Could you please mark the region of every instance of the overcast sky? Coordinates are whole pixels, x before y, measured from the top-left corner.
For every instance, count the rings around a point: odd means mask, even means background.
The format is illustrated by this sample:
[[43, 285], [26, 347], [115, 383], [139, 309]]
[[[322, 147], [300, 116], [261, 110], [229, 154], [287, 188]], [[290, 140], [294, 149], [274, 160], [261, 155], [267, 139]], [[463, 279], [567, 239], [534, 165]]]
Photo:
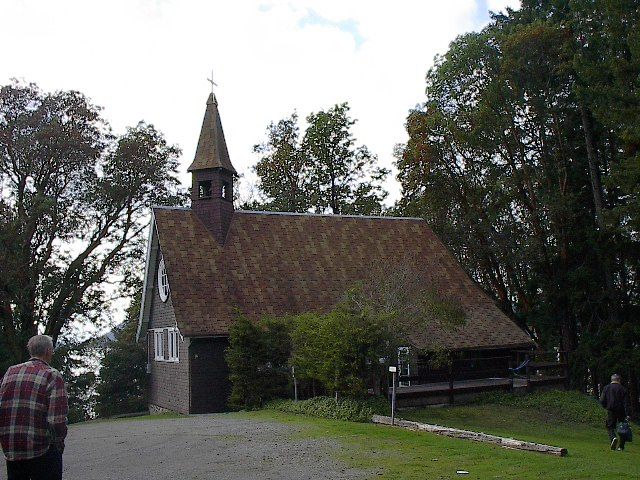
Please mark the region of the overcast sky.
[[[347, 100], [357, 121], [356, 138], [378, 155], [381, 163], [391, 167], [394, 144], [406, 141], [404, 123], [409, 109], [424, 101], [424, 77], [436, 54], [445, 52], [449, 42], [460, 34], [481, 28], [489, 20], [488, 11], [501, 11], [507, 6], [517, 8], [519, 0], [292, 0], [288, 1], [252, 0], [0, 0], [0, 41], [3, 46], [0, 62], [0, 83], [5, 84], [13, 77], [38, 84], [44, 90], [77, 89], [105, 108], [104, 115], [117, 133], [141, 120], [152, 123], [183, 150], [181, 169], [184, 173], [194, 154], [210, 85], [206, 80], [213, 68], [218, 101], [230, 155], [236, 170], [250, 177], [250, 167], [257, 161], [251, 146], [264, 140], [266, 125], [297, 111], [300, 117]], [[388, 186], [394, 200], [399, 196], [399, 186], [392, 180]], [[191, 180], [182, 174], [185, 187]]]

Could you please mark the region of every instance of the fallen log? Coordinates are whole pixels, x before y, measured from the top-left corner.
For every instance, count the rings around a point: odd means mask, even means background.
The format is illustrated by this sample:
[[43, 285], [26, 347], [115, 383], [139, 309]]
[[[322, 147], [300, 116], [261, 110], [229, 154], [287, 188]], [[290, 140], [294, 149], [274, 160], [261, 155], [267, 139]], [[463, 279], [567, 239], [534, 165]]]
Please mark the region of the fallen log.
[[[559, 447], [529, 442], [482, 433], [452, 428], [436, 425], [427, 424], [399, 419], [395, 419], [394, 426], [417, 431], [424, 431], [455, 438], [466, 439], [475, 441], [495, 444], [503, 448], [531, 451], [558, 456], [567, 456], [567, 449]], [[391, 417], [385, 416], [374, 415], [372, 419], [373, 423], [387, 425], [391, 425]]]

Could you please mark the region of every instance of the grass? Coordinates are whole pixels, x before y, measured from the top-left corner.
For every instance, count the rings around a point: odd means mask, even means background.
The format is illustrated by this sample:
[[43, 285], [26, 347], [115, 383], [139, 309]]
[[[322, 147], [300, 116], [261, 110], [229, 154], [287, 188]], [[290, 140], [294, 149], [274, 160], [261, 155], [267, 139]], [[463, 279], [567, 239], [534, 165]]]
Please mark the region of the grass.
[[[640, 478], [640, 448], [633, 443], [623, 452], [610, 452], [604, 425], [605, 411], [594, 408], [589, 397], [559, 397], [554, 393], [516, 399], [509, 397], [484, 398], [481, 403], [472, 405], [412, 410], [401, 412], [400, 416], [407, 419], [473, 430], [564, 447], [568, 449], [569, 455], [563, 458], [536, 453], [509, 450], [486, 444], [403, 430], [391, 427], [318, 418], [273, 411], [249, 412], [236, 415], [293, 424], [300, 427], [304, 437], [333, 439], [341, 445], [339, 459], [352, 466], [371, 472], [372, 477], [395, 479], [437, 479], [460, 478], [487, 479], [623, 479]], [[462, 477], [455, 474], [460, 468], [471, 473]]]
[[515, 407], [529, 411], [527, 412], [549, 413], [565, 421], [586, 424], [601, 428], [603, 421], [603, 410], [600, 404], [594, 397], [588, 396], [576, 391], [548, 391], [546, 392], [539, 392], [527, 395], [514, 395], [502, 393], [490, 393], [482, 396], [474, 403], [479, 404], [491, 404]]

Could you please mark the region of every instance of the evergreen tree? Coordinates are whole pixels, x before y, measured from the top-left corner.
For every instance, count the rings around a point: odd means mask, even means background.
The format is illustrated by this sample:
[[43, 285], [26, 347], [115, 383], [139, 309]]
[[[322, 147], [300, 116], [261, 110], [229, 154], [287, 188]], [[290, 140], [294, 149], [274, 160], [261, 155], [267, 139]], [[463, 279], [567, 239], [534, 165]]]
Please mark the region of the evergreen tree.
[[308, 211], [310, 204], [310, 199], [308, 194], [309, 184], [308, 160], [304, 157], [300, 144], [298, 120], [297, 114], [293, 113], [291, 117], [281, 120], [277, 123], [271, 123], [267, 129], [268, 139], [266, 143], [254, 146], [254, 152], [259, 153], [261, 157], [254, 169], [260, 180], [258, 187], [269, 200], [262, 208], [269, 210], [302, 213]]
[[96, 388], [96, 414], [100, 417], [108, 417], [113, 415], [139, 412], [147, 410], [147, 376], [146, 372], [147, 360], [147, 353], [143, 346], [135, 340], [139, 316], [141, 295], [136, 295], [136, 299], [128, 309], [126, 321], [115, 332], [115, 341], [107, 343], [98, 376]]
[[624, 372], [631, 385], [634, 406], [638, 406], [636, 361], [638, 357], [640, 297], [638, 220], [640, 103], [637, 84], [640, 67], [638, 25], [640, 14], [635, 1], [523, 0], [521, 9], [495, 16], [492, 23], [480, 32], [458, 37], [428, 73], [425, 105], [411, 112], [406, 123], [410, 139], [398, 152], [398, 169], [404, 195], [397, 208], [406, 214], [426, 217], [471, 275], [495, 296], [502, 309], [546, 347], [559, 347], [570, 352], [575, 385], [597, 389], [615, 369]]
[[363, 145], [357, 147], [350, 128], [356, 123], [349, 116], [349, 107], [346, 102], [335, 106], [328, 110], [310, 114], [307, 118], [308, 126], [302, 144], [302, 150], [309, 163], [309, 193], [314, 211], [318, 213], [330, 212], [334, 214], [359, 214], [363, 215], [380, 214], [382, 210], [382, 202], [388, 193], [382, 189], [381, 183], [389, 172], [385, 169], [376, 166], [377, 158]]
[[236, 408], [258, 408], [262, 406], [269, 400], [287, 396], [289, 384], [289, 371], [287, 363], [291, 350], [291, 346], [287, 322], [271, 319], [265, 319], [258, 323], [254, 323], [245, 317], [239, 317], [230, 329], [230, 343], [225, 355], [230, 372], [229, 376], [232, 386], [229, 404]]
[[266, 201], [246, 204], [243, 208], [283, 211], [364, 215], [381, 214], [387, 193], [382, 187], [382, 183], [388, 174], [388, 170], [377, 166], [377, 158], [364, 145], [357, 146], [351, 130], [356, 121], [349, 117], [349, 105], [343, 102], [325, 111], [310, 114], [306, 119], [308, 125], [301, 140], [299, 133], [298, 118], [295, 113], [290, 117], [271, 124], [267, 129], [268, 137], [267, 142], [254, 146], [254, 151], [262, 156], [254, 168], [259, 178], [258, 189]]

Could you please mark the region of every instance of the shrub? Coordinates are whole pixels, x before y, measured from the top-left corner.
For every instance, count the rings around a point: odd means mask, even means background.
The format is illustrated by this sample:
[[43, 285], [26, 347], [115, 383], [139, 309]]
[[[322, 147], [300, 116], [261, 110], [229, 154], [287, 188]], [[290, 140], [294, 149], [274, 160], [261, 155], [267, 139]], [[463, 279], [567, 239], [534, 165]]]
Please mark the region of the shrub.
[[253, 323], [245, 317], [240, 317], [230, 329], [230, 344], [226, 352], [225, 358], [229, 366], [232, 385], [231, 395], [229, 400], [230, 406], [241, 409], [249, 409], [262, 407], [264, 403], [272, 399], [285, 396], [289, 393], [289, 371], [287, 363], [291, 349], [286, 323], [270, 319], [265, 319], [257, 324]]
[[370, 422], [373, 415], [377, 414], [388, 415], [390, 411], [389, 403], [382, 397], [378, 397], [367, 400], [340, 399], [336, 402], [335, 398], [327, 397], [315, 397], [310, 399], [301, 401], [285, 400], [279, 400], [268, 403], [265, 408], [290, 413], [308, 415], [318, 417], [363, 423]]

